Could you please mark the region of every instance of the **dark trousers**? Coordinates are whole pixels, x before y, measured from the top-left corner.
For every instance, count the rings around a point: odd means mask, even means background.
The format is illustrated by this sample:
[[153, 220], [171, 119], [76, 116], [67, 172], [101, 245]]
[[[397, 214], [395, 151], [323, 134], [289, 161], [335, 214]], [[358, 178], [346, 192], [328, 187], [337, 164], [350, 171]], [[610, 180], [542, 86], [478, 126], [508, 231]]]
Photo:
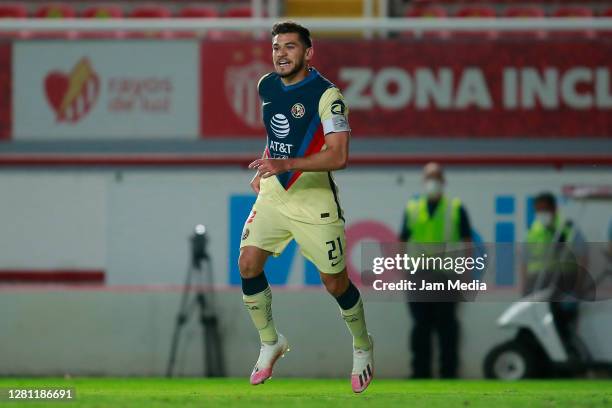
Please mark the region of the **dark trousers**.
[[456, 315], [456, 302], [409, 302], [409, 307], [414, 323], [411, 335], [412, 366], [414, 378], [432, 378], [432, 336], [437, 333], [440, 355], [440, 378], [456, 378], [458, 367], [458, 345], [459, 325]]
[[578, 306], [578, 302], [551, 302], [550, 305], [554, 322], [567, 353], [571, 359], [588, 358], [588, 355], [583, 355], [585, 349], [581, 345], [580, 340], [577, 335]]

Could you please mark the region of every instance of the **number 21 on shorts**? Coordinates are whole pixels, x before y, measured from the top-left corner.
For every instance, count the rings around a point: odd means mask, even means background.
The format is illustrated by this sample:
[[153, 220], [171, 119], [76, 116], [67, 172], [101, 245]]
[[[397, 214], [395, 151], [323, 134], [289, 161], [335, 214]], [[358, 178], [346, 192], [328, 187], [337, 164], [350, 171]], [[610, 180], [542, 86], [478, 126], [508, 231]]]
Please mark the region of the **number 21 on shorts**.
[[337, 237], [336, 240], [327, 241], [326, 244], [328, 248], [328, 257], [331, 263], [331, 266], [334, 267], [341, 261], [343, 254], [343, 249], [340, 237]]

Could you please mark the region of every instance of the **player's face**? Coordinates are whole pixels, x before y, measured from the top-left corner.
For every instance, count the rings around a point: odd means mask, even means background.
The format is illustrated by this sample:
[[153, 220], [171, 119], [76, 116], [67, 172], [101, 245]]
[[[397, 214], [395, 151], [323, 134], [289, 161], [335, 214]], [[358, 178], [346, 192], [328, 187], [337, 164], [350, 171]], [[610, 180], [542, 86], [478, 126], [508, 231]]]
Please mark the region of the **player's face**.
[[307, 62], [310, 58], [312, 48], [306, 48], [304, 44], [300, 41], [299, 34], [295, 33], [277, 34], [273, 39], [273, 53], [272, 53], [275, 70], [282, 78], [290, 78], [305, 70]]

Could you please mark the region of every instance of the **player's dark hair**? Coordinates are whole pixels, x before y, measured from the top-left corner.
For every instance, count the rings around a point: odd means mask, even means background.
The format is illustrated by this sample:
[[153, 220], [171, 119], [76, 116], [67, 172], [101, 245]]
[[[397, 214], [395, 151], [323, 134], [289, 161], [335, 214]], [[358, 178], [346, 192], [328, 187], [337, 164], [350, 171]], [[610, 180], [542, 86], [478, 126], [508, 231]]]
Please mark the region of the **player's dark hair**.
[[534, 204], [537, 203], [544, 203], [551, 207], [552, 209], [556, 209], [556, 200], [555, 195], [550, 192], [541, 192], [536, 196], [534, 200]]
[[312, 42], [310, 32], [307, 28], [293, 21], [286, 21], [277, 23], [272, 27], [271, 34], [273, 37], [279, 34], [294, 33], [298, 34], [303, 44], [308, 48], [312, 47]]

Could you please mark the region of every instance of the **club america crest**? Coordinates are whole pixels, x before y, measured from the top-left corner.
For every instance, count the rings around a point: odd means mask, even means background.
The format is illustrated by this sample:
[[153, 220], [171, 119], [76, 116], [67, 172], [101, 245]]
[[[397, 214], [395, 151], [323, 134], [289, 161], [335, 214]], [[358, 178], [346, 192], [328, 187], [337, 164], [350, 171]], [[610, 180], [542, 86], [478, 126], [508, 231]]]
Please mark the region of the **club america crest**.
[[294, 118], [298, 119], [303, 117], [305, 113], [305, 107], [301, 103], [297, 103], [293, 105], [291, 109], [291, 113]]

